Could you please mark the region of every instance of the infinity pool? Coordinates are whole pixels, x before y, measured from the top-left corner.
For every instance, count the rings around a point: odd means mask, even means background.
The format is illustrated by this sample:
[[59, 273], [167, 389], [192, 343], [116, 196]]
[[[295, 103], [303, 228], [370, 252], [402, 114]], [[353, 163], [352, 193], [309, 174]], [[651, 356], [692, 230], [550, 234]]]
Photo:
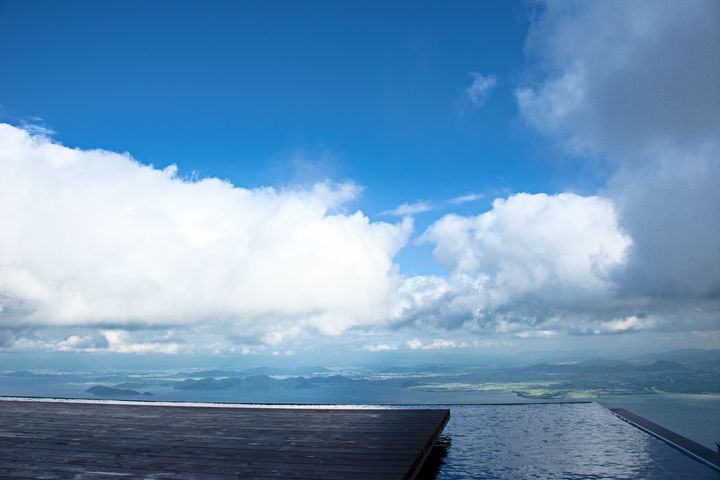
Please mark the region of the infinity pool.
[[720, 475], [717, 471], [620, 419], [603, 407], [592, 403], [572, 404], [484, 405], [451, 406], [451, 419], [444, 431], [444, 446], [427, 467], [425, 479], [672, 479], [718, 479]]

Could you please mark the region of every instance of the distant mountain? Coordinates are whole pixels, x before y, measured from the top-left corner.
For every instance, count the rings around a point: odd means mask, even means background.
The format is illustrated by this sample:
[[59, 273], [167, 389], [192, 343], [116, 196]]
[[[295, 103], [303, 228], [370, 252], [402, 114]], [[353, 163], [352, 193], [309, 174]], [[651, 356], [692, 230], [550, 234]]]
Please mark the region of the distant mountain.
[[317, 385], [313, 381], [321, 379], [310, 379], [303, 377], [292, 377], [284, 379], [279, 379], [273, 378], [267, 375], [254, 375], [254, 376], [238, 378], [224, 378], [220, 379], [210, 378], [205, 378], [197, 380], [193, 379], [187, 379], [174, 385], [173, 389], [182, 390], [226, 390], [228, 389], [250, 391], [263, 391], [277, 389], [297, 389], [312, 388]]
[[149, 388], [159, 386], [169, 386], [173, 385], [177, 382], [173, 380], [160, 380], [154, 379], [149, 381], [130, 381], [119, 383], [114, 385], [113, 384], [114, 388], [125, 389], [135, 389], [133, 390]]
[[687, 365], [673, 361], [665, 360], [658, 360], [653, 363], [649, 365], [640, 367], [643, 371], [654, 372], [661, 371], [665, 372], [670, 371], [681, 371], [686, 370], [689, 368]]
[[192, 377], [215, 378], [238, 377], [250, 376], [249, 375], [242, 371], [218, 369], [210, 369], [208, 370], [180, 372], [176, 376], [185, 377]]
[[322, 366], [308, 366], [306, 367], [295, 367], [291, 369], [292, 373], [300, 375], [306, 375], [317, 374], [328, 373], [332, 371]]
[[628, 362], [637, 363], [651, 363], [659, 361], [670, 361], [685, 364], [714, 364], [720, 367], [720, 349], [680, 349], [662, 353], [651, 353], [634, 356], [626, 359]]
[[313, 385], [322, 384], [354, 384], [366, 382], [363, 380], [356, 380], [340, 375], [332, 375], [328, 376], [318, 376], [305, 379]]
[[306, 375], [321, 374], [331, 372], [327, 368], [319, 366], [304, 366], [283, 368], [262, 366], [260, 367], [255, 367], [242, 370], [238, 372], [241, 376], [268, 375]]
[[569, 363], [558, 363], [554, 364], [544, 363], [521, 367], [508, 368], [507, 372], [518, 374], [543, 374], [547, 375], [562, 374], [575, 374], [579, 375], [602, 374], [625, 374], [632, 373], [682, 371], [689, 368], [685, 365], [678, 362], [667, 360], [657, 360], [649, 364], [639, 364], [616, 360], [593, 359], [585, 361]]
[[297, 376], [330, 373], [329, 369], [319, 366], [308, 366], [284, 368], [261, 366], [259, 367], [254, 367], [241, 370], [219, 369], [180, 372], [177, 376], [184, 377], [224, 378], [243, 378], [261, 375], [269, 376], [272, 375], [290, 375]]
[[278, 379], [267, 375], [255, 375], [249, 377], [188, 379], [175, 383], [173, 388], [177, 390], [239, 390], [246, 391], [293, 390], [314, 388], [322, 385], [341, 385], [364, 383], [364, 381], [351, 379], [347, 377], [339, 375], [309, 377], [298, 376]]
[[509, 372], [535, 374], [558, 374], [569, 373], [588, 374], [592, 373], [625, 372], [636, 369], [639, 367], [623, 362], [615, 361], [593, 360], [588, 361], [571, 363], [542, 363], [521, 367], [509, 368]]

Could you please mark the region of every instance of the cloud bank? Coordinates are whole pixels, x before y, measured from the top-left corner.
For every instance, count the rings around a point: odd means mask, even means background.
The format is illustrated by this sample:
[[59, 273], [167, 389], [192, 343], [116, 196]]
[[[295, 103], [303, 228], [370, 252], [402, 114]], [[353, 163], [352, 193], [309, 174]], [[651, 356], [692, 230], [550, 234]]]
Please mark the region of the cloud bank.
[[[698, 332], [718, 329], [720, 298], [720, 68], [720, 4], [714, 0], [681, 2], [540, 2], [526, 41], [527, 75], [515, 92], [521, 117], [567, 155], [610, 171], [609, 181], [593, 195], [519, 193], [495, 200], [489, 210], [478, 215], [444, 215], [419, 235], [448, 274], [404, 276], [393, 258], [407, 244], [413, 228], [409, 219], [396, 223], [378, 222], [348, 208], [360, 191], [352, 184], [317, 183], [314, 187], [280, 190], [269, 188], [245, 189], [219, 179], [183, 180], [173, 166], [162, 170], [139, 163], [127, 154], [67, 148], [52, 141], [43, 133], [0, 124], [0, 348], [22, 345], [65, 351], [176, 352], [202, 339], [213, 348], [218, 337], [236, 343], [239, 354], [253, 353], [256, 345], [277, 346], [302, 335], [337, 334], [358, 329], [394, 329], [392, 343], [383, 340], [360, 347], [371, 352], [478, 347], [487, 334], [523, 339], [555, 337], [562, 334], [609, 335], [643, 331]], [[465, 93], [467, 102], [481, 105], [498, 80], [478, 75]], [[406, 216], [428, 211], [433, 205], [420, 202], [402, 205], [384, 214]], [[446, 202], [451, 205], [479, 199], [471, 194]], [[59, 339], [38, 330], [54, 328], [63, 333]], [[449, 330], [469, 336], [468, 340], [445, 337]]]
[[[214, 177], [191, 182], [178, 177], [174, 165], [162, 170], [138, 163], [128, 155], [100, 150], [71, 149], [4, 123], [0, 127], [0, 315], [3, 327], [46, 326], [110, 326], [137, 327], [205, 324], [220, 325], [233, 335], [264, 338], [270, 344], [300, 328], [334, 334], [353, 326], [378, 323], [377, 308], [395, 288], [398, 280], [392, 257], [406, 242], [412, 227], [408, 221], [396, 224], [372, 222], [360, 212], [342, 213], [359, 192], [355, 185], [318, 184], [308, 190], [243, 189]], [[106, 337], [107, 342], [119, 344], [122, 336]], [[76, 337], [65, 346], [80, 345]]]

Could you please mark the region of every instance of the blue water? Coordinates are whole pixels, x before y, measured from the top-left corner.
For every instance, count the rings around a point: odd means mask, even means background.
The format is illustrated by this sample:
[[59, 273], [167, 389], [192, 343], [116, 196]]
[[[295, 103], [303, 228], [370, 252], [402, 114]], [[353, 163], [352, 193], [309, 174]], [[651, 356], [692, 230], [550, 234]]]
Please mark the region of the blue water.
[[[410, 390], [394, 385], [386, 385], [371, 383], [364, 383], [359, 385], [322, 385], [312, 389], [288, 390], [281, 389], [248, 391], [230, 389], [226, 390], [178, 390], [168, 386], [150, 386], [139, 390], [153, 392], [151, 397], [127, 397], [123, 399], [162, 401], [252, 403], [299, 403], [322, 404], [404, 404], [479, 403], [512, 403], [529, 401], [510, 392], [494, 391], [474, 391], [466, 392], [444, 391], [439, 392], [431, 391]], [[92, 386], [102, 384], [111, 386], [119, 381], [102, 382], [95, 380], [69, 382], [61, 380], [53, 381], [52, 377], [44, 380], [15, 378], [4, 378], [0, 374], [0, 396], [19, 396], [73, 398], [98, 398], [85, 390]]]
[[532, 405], [489, 405], [451, 406], [451, 419], [445, 430], [445, 456], [434, 460], [424, 478], [441, 480], [462, 479], [713, 479], [720, 478], [720, 473], [623, 421], [598, 404], [536, 404]]
[[597, 402], [609, 408], [624, 408], [651, 421], [671, 430], [713, 450], [716, 448], [715, 442], [720, 440], [720, 395], [664, 393], [655, 394], [609, 396], [597, 398]]

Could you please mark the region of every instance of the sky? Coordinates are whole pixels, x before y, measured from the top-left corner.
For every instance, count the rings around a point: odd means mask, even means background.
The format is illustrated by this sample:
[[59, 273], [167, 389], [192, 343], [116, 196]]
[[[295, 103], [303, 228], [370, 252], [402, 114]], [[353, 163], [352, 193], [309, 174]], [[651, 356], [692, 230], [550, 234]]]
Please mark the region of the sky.
[[593, 352], [599, 355], [720, 345], [720, 27], [720, 3], [714, 0], [576, 2], [572, 1], [404, 2], [65, 2], [0, 0], [0, 350], [3, 354], [100, 356], [105, 353], [235, 358], [288, 357], [294, 362], [348, 357], [370, 360], [412, 354], [417, 360], [439, 354], [462, 356], [532, 352]]

